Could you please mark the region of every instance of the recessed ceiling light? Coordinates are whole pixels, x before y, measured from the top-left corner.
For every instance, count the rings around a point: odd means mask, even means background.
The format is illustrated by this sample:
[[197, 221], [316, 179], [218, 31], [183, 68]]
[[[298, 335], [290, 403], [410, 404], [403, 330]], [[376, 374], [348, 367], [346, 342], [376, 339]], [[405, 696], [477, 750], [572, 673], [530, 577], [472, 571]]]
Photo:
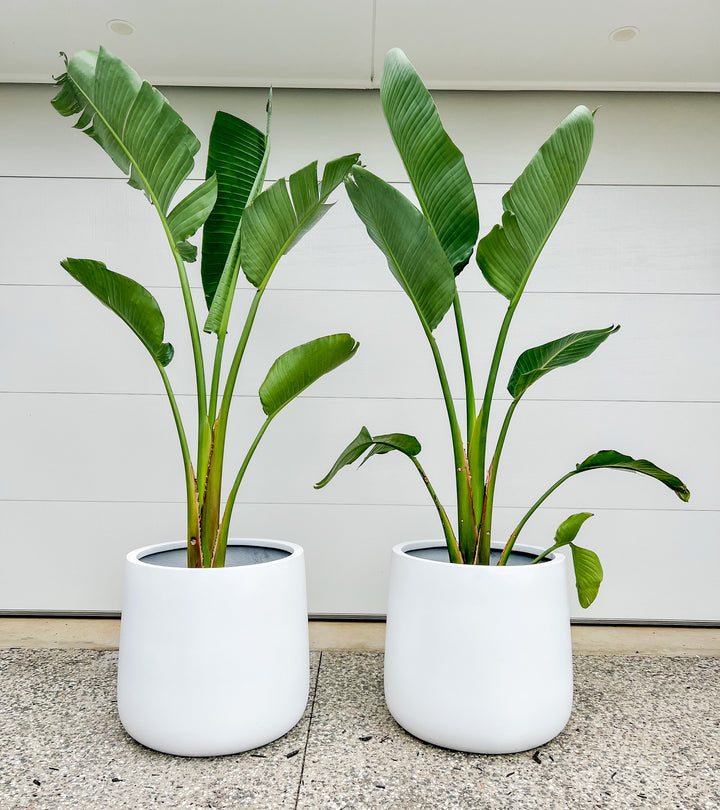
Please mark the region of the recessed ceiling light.
[[627, 42], [635, 38], [639, 33], [639, 29], [633, 26], [623, 26], [611, 32], [609, 37], [612, 41], [619, 42]]
[[114, 33], [127, 36], [134, 33], [134, 26], [128, 21], [118, 19], [114, 19], [107, 22], [107, 28]]

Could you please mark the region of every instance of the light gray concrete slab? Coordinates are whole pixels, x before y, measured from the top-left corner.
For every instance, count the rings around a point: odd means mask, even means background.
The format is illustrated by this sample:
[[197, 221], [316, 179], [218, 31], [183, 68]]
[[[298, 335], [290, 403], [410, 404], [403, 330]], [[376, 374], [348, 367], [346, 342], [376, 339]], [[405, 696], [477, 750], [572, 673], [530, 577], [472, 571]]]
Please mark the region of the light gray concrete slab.
[[573, 715], [564, 733], [539, 750], [508, 756], [471, 755], [434, 748], [405, 733], [389, 716], [382, 698], [382, 655], [325, 651], [323, 655], [298, 808], [360, 810], [367, 808], [426, 809], [560, 810], [572, 808], [714, 810], [720, 806], [720, 660], [714, 658], [576, 657], [576, 690]]
[[[0, 809], [7, 810], [93, 810], [164, 808], [219, 810], [230, 808], [294, 808], [301, 774], [311, 703], [301, 723], [284, 737], [256, 751], [228, 757], [195, 759], [171, 757], [142, 747], [125, 734], [117, 718], [115, 703], [116, 653], [85, 650], [14, 650], [0, 651]], [[320, 654], [312, 653], [311, 683], [314, 687]]]

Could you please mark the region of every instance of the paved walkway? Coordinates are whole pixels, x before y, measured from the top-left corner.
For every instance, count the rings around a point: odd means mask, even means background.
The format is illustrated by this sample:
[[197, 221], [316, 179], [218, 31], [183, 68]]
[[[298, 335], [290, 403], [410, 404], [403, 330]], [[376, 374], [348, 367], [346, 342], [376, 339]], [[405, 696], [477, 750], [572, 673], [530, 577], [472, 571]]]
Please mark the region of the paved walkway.
[[720, 810], [720, 658], [710, 657], [577, 656], [574, 713], [561, 736], [536, 751], [506, 756], [469, 755], [435, 748], [408, 735], [389, 717], [382, 698], [382, 654], [330, 651], [312, 653], [314, 690], [303, 720], [285, 737], [259, 750], [235, 756], [207, 759], [180, 759], [141, 748], [123, 732], [114, 710], [116, 652], [72, 649], [0, 649], [0, 807], [5, 810], [94, 810], [167, 808], [221, 810], [236, 808], [407, 809], [575, 810], [579, 808], [661, 808], [665, 810]]

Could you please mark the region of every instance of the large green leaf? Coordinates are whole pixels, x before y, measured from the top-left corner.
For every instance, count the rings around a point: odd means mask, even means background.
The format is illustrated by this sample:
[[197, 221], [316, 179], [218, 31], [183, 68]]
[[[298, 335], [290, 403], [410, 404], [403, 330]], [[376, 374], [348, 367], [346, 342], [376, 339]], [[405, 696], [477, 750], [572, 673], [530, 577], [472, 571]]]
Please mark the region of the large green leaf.
[[364, 223], [371, 238], [386, 256], [390, 270], [410, 298], [419, 316], [429, 331], [434, 330], [451, 306], [456, 292], [453, 269], [438, 240], [422, 213], [400, 192], [367, 170], [355, 166], [346, 183], [348, 194], [357, 214]]
[[129, 278], [109, 270], [102, 262], [84, 259], [68, 258], [61, 262], [62, 267], [106, 306], [118, 315], [134, 332], [152, 355], [163, 366], [167, 366], [173, 358], [173, 346], [168, 343], [163, 343], [165, 323], [164, 318], [154, 297], [141, 285]]
[[585, 331], [571, 334], [523, 352], [517, 360], [508, 384], [508, 390], [512, 397], [518, 399], [535, 382], [553, 369], [572, 364], [588, 356], [612, 334], [621, 327], [611, 326], [605, 329]]
[[479, 228], [477, 206], [471, 179], [462, 154], [449, 137], [444, 129], [434, 102], [408, 58], [400, 49], [394, 48], [386, 55], [380, 90], [382, 105], [391, 134], [407, 171], [421, 207], [445, 252], [456, 274], [466, 266], [477, 240]]
[[690, 492], [682, 481], [675, 476], [661, 469], [651, 462], [643, 459], [637, 460], [613, 450], [603, 450], [592, 455], [576, 466], [577, 473], [594, 469], [616, 469], [639, 473], [653, 478], [664, 484], [675, 492], [681, 500], [688, 501], [690, 497]]
[[196, 137], [158, 91], [144, 81], [128, 66], [101, 47], [98, 52], [81, 50], [66, 62], [66, 72], [57, 79], [58, 93], [52, 101], [54, 107], [64, 116], [80, 115], [76, 125], [100, 145], [124, 173], [129, 175], [129, 184], [146, 192], [164, 216], [180, 185], [193, 168], [195, 155], [200, 145]]
[[343, 450], [333, 466], [326, 476], [313, 486], [317, 489], [322, 488], [328, 484], [340, 469], [353, 463], [364, 453], [369, 450], [362, 464], [375, 454], [385, 454], [397, 450], [411, 457], [416, 456], [421, 450], [421, 445], [415, 437], [407, 434], [397, 433], [380, 435], [373, 437], [364, 425], [360, 432], [347, 447]]
[[175, 244], [184, 260], [192, 262], [196, 260], [197, 248], [186, 241], [191, 236], [205, 223], [216, 202], [218, 190], [216, 175], [212, 175], [204, 182], [176, 205], [168, 216], [167, 222], [174, 239]]
[[593, 551], [571, 544], [572, 555], [576, 588], [580, 605], [587, 609], [596, 597], [603, 578], [603, 570], [598, 557]]
[[[243, 212], [258, 179], [262, 182], [269, 152], [269, 137], [248, 123], [228, 113], [220, 111], [215, 116], [208, 146], [207, 177], [216, 174], [218, 179], [218, 200], [205, 225], [203, 233], [201, 274], [207, 304], [210, 308], [233, 245]], [[270, 112], [268, 106], [268, 126]]]
[[319, 338], [291, 349], [279, 357], [273, 364], [260, 388], [259, 393], [263, 409], [269, 417], [273, 416], [315, 381], [351, 358], [355, 353], [359, 345], [348, 333], [342, 333]]
[[511, 301], [518, 298], [524, 288], [537, 259], [577, 184], [590, 152], [593, 136], [593, 115], [586, 107], [579, 106], [569, 115], [543, 145], [503, 198], [502, 225], [497, 225], [479, 242], [476, 253], [477, 262], [489, 284]]
[[240, 253], [243, 272], [251, 283], [259, 288], [266, 282], [282, 255], [302, 237], [329, 208], [326, 202], [329, 195], [339, 185], [358, 159], [358, 153], [336, 159], [326, 168], [322, 185], [318, 186], [316, 162], [290, 176], [290, 194], [285, 179], [281, 179], [257, 196], [242, 217]]

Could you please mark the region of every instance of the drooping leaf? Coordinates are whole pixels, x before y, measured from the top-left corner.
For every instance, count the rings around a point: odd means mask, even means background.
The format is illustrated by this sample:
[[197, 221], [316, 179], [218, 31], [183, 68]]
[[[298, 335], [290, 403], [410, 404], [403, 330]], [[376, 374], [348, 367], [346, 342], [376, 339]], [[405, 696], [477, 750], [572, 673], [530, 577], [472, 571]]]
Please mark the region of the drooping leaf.
[[80, 115], [76, 125], [100, 145], [129, 179], [130, 186], [145, 191], [164, 216], [181, 184], [193, 168], [195, 155], [200, 145], [196, 137], [160, 93], [136, 74], [130, 67], [101, 47], [98, 52], [81, 50], [66, 62], [66, 72], [57, 79], [58, 93], [51, 102], [62, 116]]
[[576, 466], [576, 471], [581, 472], [593, 469], [616, 469], [639, 473], [656, 479], [674, 491], [680, 499], [687, 502], [690, 497], [690, 492], [682, 481], [675, 476], [661, 469], [651, 462], [643, 459], [638, 460], [613, 450], [603, 450], [592, 455]]
[[594, 515], [591, 513], [584, 512], [572, 515], [560, 524], [555, 535], [555, 549], [573, 542], [584, 522]]
[[348, 194], [357, 214], [364, 223], [371, 238], [386, 256], [390, 271], [410, 298], [419, 316], [428, 330], [434, 331], [452, 304], [456, 290], [453, 270], [438, 240], [422, 214], [403, 194], [373, 174], [356, 166], [346, 182]]
[[[266, 282], [282, 255], [302, 237], [328, 209], [325, 203], [328, 197], [347, 174], [358, 159], [358, 153], [336, 159], [327, 175], [336, 181], [334, 185], [330, 182], [322, 184], [321, 194], [318, 190], [316, 164], [311, 164], [293, 175], [291, 180], [292, 200], [285, 179], [279, 180], [256, 197], [252, 204], [248, 206], [242, 219], [240, 252], [242, 268], [249, 281], [258, 288]], [[293, 206], [294, 201], [299, 209]]]
[[109, 270], [103, 263], [94, 260], [68, 258], [61, 262], [62, 267], [106, 306], [114, 312], [130, 327], [150, 353], [163, 366], [167, 366], [173, 358], [173, 346], [168, 343], [163, 343], [165, 322], [156, 300], [142, 285], [127, 277]]
[[218, 188], [216, 175], [212, 175], [176, 205], [167, 217], [167, 223], [177, 247], [185, 261], [195, 261], [197, 254], [197, 249], [186, 240], [193, 235], [203, 226], [211, 212], [216, 201]]
[[218, 181], [218, 200], [205, 225], [203, 236], [201, 273], [206, 302], [210, 308], [228, 259], [243, 212], [247, 204], [256, 181], [262, 183], [269, 153], [269, 137], [248, 123], [226, 112], [218, 111], [214, 120], [208, 146], [207, 176], [217, 175]]
[[358, 459], [368, 448], [372, 446], [372, 437], [367, 429], [364, 425], [358, 434], [342, 452], [327, 475], [320, 481], [314, 485], [315, 489], [323, 488], [335, 475], [342, 467], [350, 465]]
[[314, 489], [320, 489], [328, 484], [340, 469], [353, 463], [364, 453], [369, 450], [362, 464], [375, 454], [384, 454], [396, 449], [411, 457], [417, 455], [421, 450], [421, 445], [416, 438], [407, 434], [398, 433], [379, 435], [373, 438], [364, 425], [360, 432], [347, 447], [343, 450], [331, 469], [323, 479], [314, 485]]
[[599, 558], [593, 551], [571, 544], [572, 555], [576, 588], [580, 605], [584, 608], [588, 608], [596, 598], [603, 576], [603, 570]]
[[386, 54], [380, 90], [382, 106], [393, 139], [402, 159], [421, 207], [445, 252], [456, 275], [466, 266], [477, 240], [479, 229], [477, 205], [471, 179], [462, 154], [444, 130], [435, 103], [407, 57], [400, 49], [394, 48]]
[[538, 257], [576, 186], [589, 155], [593, 137], [593, 115], [587, 108], [579, 106], [567, 117], [543, 145], [503, 198], [502, 225], [497, 225], [479, 242], [476, 253], [477, 262], [489, 284], [511, 301], [521, 294]]
[[416, 456], [421, 450], [421, 446], [417, 438], [411, 435], [400, 433], [373, 436], [373, 446], [366, 456], [362, 463], [363, 464], [370, 458], [375, 455], [381, 455], [397, 450], [411, 457]]
[[359, 345], [348, 333], [342, 333], [319, 338], [291, 349], [279, 357], [273, 364], [260, 388], [259, 393], [263, 409], [268, 416], [273, 416], [315, 381], [351, 358], [355, 353]]
[[518, 399], [535, 382], [553, 369], [572, 364], [592, 354], [609, 336], [618, 330], [620, 326], [611, 326], [605, 329], [585, 331], [571, 334], [534, 348], [529, 349], [521, 354], [515, 365], [508, 384], [508, 390], [512, 397]]

